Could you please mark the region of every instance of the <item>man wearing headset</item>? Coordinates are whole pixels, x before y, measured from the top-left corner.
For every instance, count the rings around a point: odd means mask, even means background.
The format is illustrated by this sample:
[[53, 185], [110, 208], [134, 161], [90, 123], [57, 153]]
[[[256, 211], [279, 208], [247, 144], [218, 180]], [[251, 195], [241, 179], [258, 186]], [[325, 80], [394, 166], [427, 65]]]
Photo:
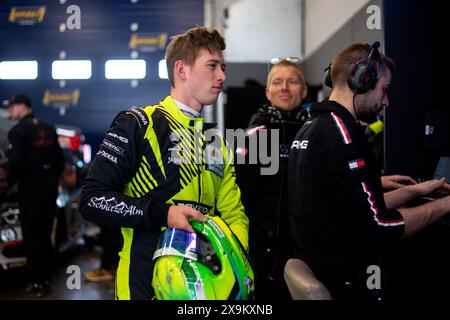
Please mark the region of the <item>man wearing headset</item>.
[[319, 280], [323, 282], [335, 299], [380, 298], [380, 283], [369, 278], [378, 262], [379, 253], [395, 240], [410, 236], [450, 211], [450, 195], [418, 207], [396, 209], [412, 199], [439, 190], [449, 193], [450, 187], [444, 180], [432, 180], [424, 183], [411, 185], [383, 194], [380, 174], [376, 168], [373, 152], [358, 121], [371, 118], [390, 104], [387, 95], [395, 62], [378, 51], [379, 42], [371, 46], [357, 43], [344, 48], [334, 59], [331, 66], [332, 93], [329, 100], [313, 105], [310, 111], [311, 116], [298, 133], [291, 147], [289, 168], [290, 218], [294, 240], [295, 256], [308, 264]]

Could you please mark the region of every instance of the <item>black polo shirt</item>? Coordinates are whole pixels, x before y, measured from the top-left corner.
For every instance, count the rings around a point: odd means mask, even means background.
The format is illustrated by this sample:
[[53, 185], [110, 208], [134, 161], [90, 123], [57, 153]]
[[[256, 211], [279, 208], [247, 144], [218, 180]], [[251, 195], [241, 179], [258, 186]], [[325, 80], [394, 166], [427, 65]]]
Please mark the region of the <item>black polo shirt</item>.
[[399, 239], [404, 233], [404, 220], [398, 211], [386, 208], [381, 184], [380, 173], [376, 168], [374, 155], [364, 134], [364, 128], [357, 123], [349, 111], [335, 101], [326, 101], [314, 105], [311, 109], [311, 116], [296, 136], [290, 150], [289, 175], [290, 213], [295, 255], [305, 261], [319, 278], [332, 278], [345, 280], [358, 273], [365, 272], [368, 265], [374, 264], [379, 250], [390, 244], [386, 240]]

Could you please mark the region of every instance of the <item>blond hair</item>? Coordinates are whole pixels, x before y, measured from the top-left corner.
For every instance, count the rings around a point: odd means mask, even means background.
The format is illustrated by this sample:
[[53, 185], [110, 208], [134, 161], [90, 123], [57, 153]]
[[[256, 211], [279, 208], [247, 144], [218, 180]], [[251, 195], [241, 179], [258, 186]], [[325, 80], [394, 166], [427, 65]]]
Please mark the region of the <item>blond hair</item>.
[[278, 63], [273, 66], [270, 71], [267, 77], [267, 82], [266, 86], [269, 87], [273, 71], [276, 67], [280, 66], [284, 66], [291, 67], [295, 68], [300, 82], [303, 86], [306, 86], [306, 84], [302, 70], [298, 64], [284, 59], [285, 60], [282, 60]]

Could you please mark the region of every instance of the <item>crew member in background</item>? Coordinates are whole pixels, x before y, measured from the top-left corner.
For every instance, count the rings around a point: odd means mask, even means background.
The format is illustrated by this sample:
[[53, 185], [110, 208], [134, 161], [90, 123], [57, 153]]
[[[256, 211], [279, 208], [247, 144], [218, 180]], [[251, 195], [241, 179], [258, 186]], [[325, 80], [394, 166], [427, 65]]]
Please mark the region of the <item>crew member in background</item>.
[[18, 181], [20, 218], [25, 249], [27, 259], [28, 281], [26, 291], [39, 297], [49, 293], [53, 258], [53, 250], [50, 237], [53, 221], [55, 215], [59, 178], [65, 164], [63, 152], [59, 145], [55, 128], [51, 125], [40, 120], [33, 115], [31, 99], [26, 94], [18, 94], [10, 97], [8, 110], [12, 119], [20, 122], [10, 130], [8, 137], [10, 145], [8, 152], [8, 181], [9, 187]]
[[[303, 108], [302, 103], [307, 94], [307, 88], [302, 71], [298, 63], [291, 58], [284, 59], [273, 59], [275, 64], [271, 69], [267, 77], [266, 96], [268, 103], [260, 108], [252, 117], [246, 132], [249, 137], [249, 141], [256, 137], [256, 141], [261, 130], [267, 130], [267, 136], [271, 139], [273, 130], [279, 130], [279, 169], [275, 175], [265, 175], [261, 173], [262, 164], [249, 164], [249, 157], [246, 157], [246, 163], [242, 165], [237, 165], [238, 183], [242, 190], [243, 200], [250, 222], [250, 231], [249, 236], [250, 254], [255, 272], [255, 299], [291, 299], [283, 275], [283, 270], [287, 259], [291, 257], [290, 232], [288, 225], [288, 191], [287, 174], [289, 155], [289, 150], [296, 133], [307, 119], [308, 115], [307, 110]], [[237, 149], [237, 156], [241, 153], [255, 152], [258, 146], [249, 146], [249, 150]], [[271, 141], [266, 141], [266, 145], [270, 145]]]

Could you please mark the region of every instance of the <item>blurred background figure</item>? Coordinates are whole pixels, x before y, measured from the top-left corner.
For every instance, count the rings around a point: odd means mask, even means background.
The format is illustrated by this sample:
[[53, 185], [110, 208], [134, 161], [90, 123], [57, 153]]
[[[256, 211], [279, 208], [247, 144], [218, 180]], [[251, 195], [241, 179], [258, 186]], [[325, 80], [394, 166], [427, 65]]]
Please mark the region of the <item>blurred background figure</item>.
[[28, 275], [28, 282], [25, 292], [41, 296], [49, 293], [52, 261], [53, 256], [50, 235], [56, 208], [56, 201], [58, 190], [59, 177], [64, 167], [65, 162], [63, 153], [58, 143], [56, 131], [53, 126], [38, 119], [33, 115], [31, 99], [26, 94], [18, 94], [10, 98], [8, 109], [12, 120], [19, 121], [8, 133], [9, 143], [7, 177], [9, 187], [18, 182], [20, 217], [27, 261]]

